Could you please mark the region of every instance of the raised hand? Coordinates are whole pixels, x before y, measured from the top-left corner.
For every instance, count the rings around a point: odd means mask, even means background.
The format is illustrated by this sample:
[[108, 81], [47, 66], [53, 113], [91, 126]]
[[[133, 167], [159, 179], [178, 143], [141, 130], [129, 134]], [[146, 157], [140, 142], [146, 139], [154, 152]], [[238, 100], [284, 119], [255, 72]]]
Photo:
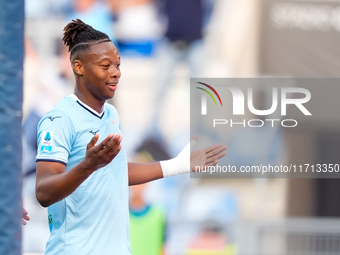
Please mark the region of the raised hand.
[[97, 133], [91, 140], [88, 144], [86, 153], [85, 157], [81, 163], [85, 168], [89, 170], [94, 171], [105, 166], [111, 162], [116, 156], [120, 151], [122, 147], [121, 140], [122, 142], [122, 136], [118, 134], [117, 135], [111, 134], [104, 139], [99, 145], [95, 145], [99, 138], [99, 133]]
[[[218, 160], [226, 155], [225, 149], [226, 151], [227, 147], [228, 146], [221, 146], [223, 145], [219, 143], [214, 145], [213, 145], [204, 149], [198, 150], [192, 150], [191, 153], [190, 158], [190, 162], [191, 170], [195, 172], [197, 171], [197, 167], [200, 167], [200, 171], [204, 169], [204, 167], [213, 166], [215, 165], [220, 161]], [[196, 134], [194, 137], [195, 143], [199, 140]]]

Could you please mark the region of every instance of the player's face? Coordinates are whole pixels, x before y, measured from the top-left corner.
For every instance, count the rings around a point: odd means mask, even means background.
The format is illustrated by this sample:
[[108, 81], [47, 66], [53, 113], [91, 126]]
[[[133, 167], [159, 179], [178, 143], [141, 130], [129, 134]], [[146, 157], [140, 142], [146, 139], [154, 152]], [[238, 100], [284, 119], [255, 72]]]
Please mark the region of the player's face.
[[116, 48], [112, 42], [105, 42], [93, 45], [92, 45], [88, 53], [84, 54], [82, 58], [83, 66], [84, 69], [83, 76], [87, 90], [98, 100], [102, 101], [113, 97], [117, 88], [118, 83], [121, 75], [120, 68], [120, 57]]

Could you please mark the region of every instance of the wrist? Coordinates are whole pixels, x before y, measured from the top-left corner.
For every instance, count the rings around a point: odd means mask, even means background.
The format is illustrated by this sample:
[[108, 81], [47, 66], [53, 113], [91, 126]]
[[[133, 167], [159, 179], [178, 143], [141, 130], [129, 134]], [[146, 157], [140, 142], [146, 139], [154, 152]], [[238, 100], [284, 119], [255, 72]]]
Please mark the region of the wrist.
[[160, 161], [161, 166], [164, 178], [167, 177], [185, 173], [189, 173], [191, 171], [190, 164], [190, 153], [191, 155], [190, 143], [188, 143], [184, 148], [178, 155], [178, 156], [172, 159], [163, 161]]
[[171, 176], [178, 175], [179, 173], [179, 168], [175, 158], [167, 160], [161, 161], [160, 160], [160, 164], [162, 169], [163, 174], [163, 178], [165, 178]]
[[78, 165], [79, 171], [80, 169], [81, 174], [83, 174], [87, 176], [89, 176], [96, 170], [94, 169], [88, 165], [85, 159], [83, 159]]

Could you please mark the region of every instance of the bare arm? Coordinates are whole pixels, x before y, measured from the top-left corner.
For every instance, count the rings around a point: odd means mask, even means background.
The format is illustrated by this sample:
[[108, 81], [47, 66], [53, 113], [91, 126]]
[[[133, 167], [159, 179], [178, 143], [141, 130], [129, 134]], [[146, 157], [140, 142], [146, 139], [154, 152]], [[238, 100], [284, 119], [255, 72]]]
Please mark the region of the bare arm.
[[41, 161], [37, 162], [36, 191], [36, 195], [37, 199], [42, 206], [46, 207], [51, 205], [59, 201], [68, 196], [72, 193], [91, 175], [91, 171], [82, 166], [82, 162], [67, 172], [65, 172], [65, 165], [55, 162], [49, 162]]
[[162, 178], [163, 178], [163, 174], [160, 163], [159, 162], [155, 162], [155, 163], [144, 164], [138, 163], [128, 163], [128, 169], [129, 185], [136, 185], [148, 182]]
[[65, 165], [55, 162], [49, 162], [41, 161], [37, 162], [36, 191], [36, 197], [40, 204], [45, 207], [49, 206], [63, 199], [72, 193], [96, 170], [110, 163], [119, 152], [121, 148], [121, 144], [122, 136], [116, 135], [113, 139], [113, 133], [107, 137], [99, 144], [95, 146], [95, 145], [99, 138], [99, 134], [96, 134], [91, 140], [87, 146], [87, 150], [85, 158], [77, 165], [65, 173]]

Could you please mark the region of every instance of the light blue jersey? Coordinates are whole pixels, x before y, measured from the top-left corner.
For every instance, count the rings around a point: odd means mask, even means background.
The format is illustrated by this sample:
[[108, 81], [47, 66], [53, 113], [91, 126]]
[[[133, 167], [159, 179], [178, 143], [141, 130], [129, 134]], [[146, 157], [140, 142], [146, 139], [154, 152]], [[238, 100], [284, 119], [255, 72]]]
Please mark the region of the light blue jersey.
[[[128, 182], [127, 158], [123, 144], [122, 149], [110, 164], [96, 171], [87, 179], [70, 195], [64, 199], [48, 207], [48, 217], [51, 232], [46, 249], [46, 255], [131, 255], [129, 241]], [[99, 114], [91, 108], [80, 101], [74, 94], [66, 97], [57, 104], [52, 111], [48, 112], [41, 120], [38, 126], [38, 148], [37, 161], [59, 162], [66, 165], [66, 172], [75, 166], [85, 157], [87, 145], [96, 133], [100, 133], [99, 143], [111, 133], [116, 134], [120, 133], [119, 117], [116, 109], [111, 105], [105, 103], [103, 112]]]

